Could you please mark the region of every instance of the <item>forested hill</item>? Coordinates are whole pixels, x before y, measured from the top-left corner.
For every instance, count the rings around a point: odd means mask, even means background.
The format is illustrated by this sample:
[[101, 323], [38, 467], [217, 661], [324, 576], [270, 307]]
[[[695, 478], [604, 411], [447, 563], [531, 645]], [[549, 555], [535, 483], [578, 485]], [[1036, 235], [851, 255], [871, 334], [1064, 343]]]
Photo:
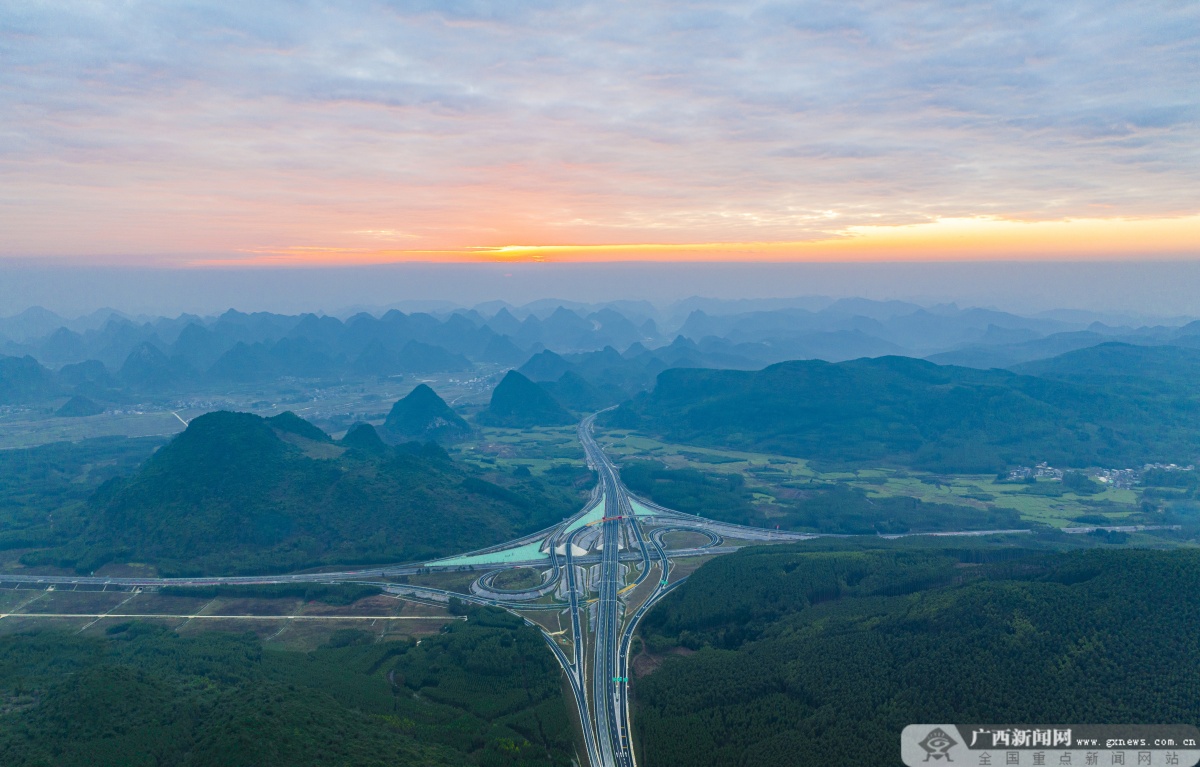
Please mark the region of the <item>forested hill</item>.
[[[892, 549], [818, 553], [795, 547], [746, 550], [705, 564], [683, 587], [647, 615], [642, 630], [662, 666], [636, 681], [635, 742], [643, 744], [639, 760], [657, 767], [717, 767], [754, 764], [785, 766], [825, 763], [834, 752], [837, 764], [888, 767], [899, 764], [899, 735], [905, 725], [922, 722], [1101, 723], [1191, 723], [1200, 720], [1200, 665], [1200, 606], [1191, 595], [1200, 581], [1200, 552], [1133, 550], [1020, 555], [1014, 550], [937, 551]], [[634, 670], [652, 667], [645, 656], [634, 659]]]
[[1131, 391], [1137, 394], [1186, 396], [1195, 390], [1196, 383], [1200, 378], [1200, 348], [1175, 345], [1143, 346], [1112, 342], [1069, 352], [1052, 358], [1024, 363], [1011, 368], [1018, 373], [1065, 381], [1083, 381]]
[[393, 439], [417, 439], [450, 441], [461, 438], [470, 432], [470, 427], [433, 389], [423, 383], [415, 387], [408, 395], [396, 402], [387, 417], [383, 428]]
[[780, 363], [755, 372], [723, 370], [675, 369], [660, 373], [654, 390], [628, 402], [607, 418], [610, 424], [654, 433], [675, 441], [781, 453], [839, 463], [886, 463], [953, 472], [992, 472], [1013, 465], [1045, 461], [1064, 466], [1134, 466], [1157, 461], [1191, 462], [1200, 451], [1200, 421], [1194, 416], [1200, 403], [1195, 397], [1165, 397], [1113, 386], [1054, 380], [1002, 371], [943, 366], [905, 357], [881, 357], [833, 364], [815, 360]]
[[365, 449], [335, 444], [319, 429], [291, 414], [265, 419], [249, 413], [215, 412], [194, 419], [185, 431], [148, 460], [133, 478], [112, 481], [101, 487], [92, 499], [73, 540], [59, 549], [27, 556], [26, 563], [67, 565], [87, 572], [110, 560], [152, 563], [165, 574], [225, 574], [288, 570], [321, 564], [418, 560], [488, 545], [547, 525], [570, 513], [577, 501], [570, 494], [531, 480], [509, 480], [506, 488], [469, 473], [432, 443]]
[[515, 370], [510, 370], [493, 391], [488, 408], [476, 416], [477, 422], [487, 425], [519, 428], [540, 425], [563, 425], [573, 423], [575, 419], [543, 388]]
[[376, 767], [569, 767], [573, 750], [571, 724], [562, 694], [561, 672], [537, 630], [496, 609], [472, 609], [466, 622], [453, 621], [442, 633], [414, 640], [376, 642], [377, 634], [347, 628], [334, 633], [328, 644], [308, 654], [265, 647], [253, 633], [208, 632], [184, 638], [156, 624], [112, 623], [100, 637], [48, 631], [0, 636], [0, 763], [8, 767], [111, 767], [133, 765], [170, 765], [174, 767], [281, 767], [299, 765]]

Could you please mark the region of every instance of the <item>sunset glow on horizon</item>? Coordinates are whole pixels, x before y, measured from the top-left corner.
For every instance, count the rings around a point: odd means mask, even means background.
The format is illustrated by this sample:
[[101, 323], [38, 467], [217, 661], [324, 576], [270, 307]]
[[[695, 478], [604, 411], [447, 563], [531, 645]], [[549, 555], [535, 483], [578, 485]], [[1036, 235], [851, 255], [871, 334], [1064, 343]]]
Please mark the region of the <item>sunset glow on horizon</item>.
[[1064, 221], [1024, 222], [985, 218], [946, 219], [924, 224], [849, 227], [841, 236], [796, 242], [633, 243], [615, 244], [553, 244], [486, 246], [446, 249], [384, 249], [297, 246], [261, 249], [218, 259], [198, 259], [187, 264], [192, 267], [267, 266], [336, 266], [411, 262], [486, 262], [755, 261], [910, 261], [1015, 260], [1107, 260], [1128, 258], [1130, 254], [1151, 255], [1159, 259], [1188, 258], [1200, 251], [1200, 215], [1168, 219], [1085, 219]]
[[32, 262], [177, 268], [322, 266], [406, 262], [1121, 260], [1200, 257], [1200, 104], [1194, 74], [1200, 67], [1200, 10], [1184, 5], [1029, 3], [962, 6], [929, 0], [915, 8], [884, 3], [649, 4], [634, 6], [547, 2], [490, 4], [397, 2], [368, 7], [211, 3], [199, 8], [155, 4], [31, 6], [7, 13], [0, 51], [10, 65], [0, 71], [0, 258]]

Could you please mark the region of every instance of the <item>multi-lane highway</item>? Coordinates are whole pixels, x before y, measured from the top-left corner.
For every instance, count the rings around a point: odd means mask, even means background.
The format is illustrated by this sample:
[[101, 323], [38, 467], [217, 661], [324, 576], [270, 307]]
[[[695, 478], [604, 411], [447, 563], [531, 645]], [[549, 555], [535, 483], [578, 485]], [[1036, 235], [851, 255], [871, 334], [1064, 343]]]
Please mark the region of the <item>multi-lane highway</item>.
[[618, 594], [622, 586], [620, 555], [621, 526], [629, 506], [613, 466], [592, 436], [593, 416], [582, 423], [579, 432], [589, 461], [597, 471], [603, 488], [605, 508], [602, 522], [602, 546], [598, 587], [599, 595], [595, 605], [595, 629], [592, 638], [594, 660], [591, 670], [595, 728], [600, 764], [631, 765], [624, 729], [625, 721], [620, 712], [622, 678], [619, 674], [618, 648], [621, 631], [622, 606]]
[[[648, 541], [644, 535], [627, 490], [621, 482], [615, 468], [593, 436], [594, 415], [580, 423], [579, 435], [590, 465], [597, 471], [605, 502], [602, 530], [602, 543], [592, 644], [592, 722], [599, 760], [597, 765], [631, 767], [635, 764], [628, 703], [629, 650], [637, 623], [653, 604], [668, 591], [669, 558], [655, 535]], [[653, 587], [633, 613], [627, 616], [622, 595], [650, 578], [655, 568], [657, 572]], [[626, 587], [621, 552], [623, 542], [637, 548], [640, 571]], [[671, 529], [689, 529], [681, 523]], [[665, 514], [678, 515], [665, 509], [659, 509]], [[720, 539], [713, 535], [713, 544]]]

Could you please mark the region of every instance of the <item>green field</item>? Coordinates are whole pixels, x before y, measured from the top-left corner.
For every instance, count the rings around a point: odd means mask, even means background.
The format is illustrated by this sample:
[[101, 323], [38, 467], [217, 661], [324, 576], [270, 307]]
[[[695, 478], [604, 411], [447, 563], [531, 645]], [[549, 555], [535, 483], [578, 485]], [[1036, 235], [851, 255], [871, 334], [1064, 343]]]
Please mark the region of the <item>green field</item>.
[[574, 426], [557, 427], [533, 427], [525, 429], [513, 429], [490, 427], [477, 427], [471, 439], [449, 449], [456, 458], [475, 464], [480, 468], [508, 472], [524, 467], [537, 477], [557, 467], [568, 466], [580, 469], [585, 467], [584, 452], [577, 438]]
[[[1126, 518], [1140, 511], [1141, 489], [1109, 489], [1091, 496], [1066, 492], [1057, 497], [1031, 493], [1029, 485], [997, 481], [995, 475], [938, 474], [883, 467], [866, 468], [853, 471], [816, 471], [806, 460], [788, 456], [743, 452], [668, 443], [638, 434], [621, 431], [605, 431], [599, 436], [604, 448], [617, 460], [652, 460], [674, 469], [690, 469], [712, 475], [740, 475], [751, 496], [750, 502], [759, 507], [764, 519], [775, 517], [774, 508], [801, 494], [841, 486], [859, 489], [870, 498], [910, 497], [926, 503], [949, 504], [982, 511], [990, 508], [1013, 509], [1024, 521], [1058, 527], [1078, 526], [1077, 517], [1101, 515], [1116, 525], [1129, 523]], [[1057, 490], [1061, 483], [1040, 479], [1035, 490]]]
[[499, 589], [516, 590], [532, 588], [540, 585], [543, 581], [542, 572], [533, 568], [523, 567], [501, 572], [495, 579], [494, 584]]

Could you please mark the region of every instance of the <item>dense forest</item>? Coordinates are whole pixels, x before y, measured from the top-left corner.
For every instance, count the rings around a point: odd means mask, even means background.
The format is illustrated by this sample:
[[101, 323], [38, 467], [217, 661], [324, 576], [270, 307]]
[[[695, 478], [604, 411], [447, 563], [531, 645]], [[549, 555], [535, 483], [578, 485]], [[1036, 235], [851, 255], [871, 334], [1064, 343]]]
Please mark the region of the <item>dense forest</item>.
[[709, 563], [647, 616], [642, 630], [646, 647], [664, 661], [658, 669], [636, 681], [636, 727], [645, 763], [657, 766], [802, 765], [826, 762], [836, 752], [838, 764], [898, 765], [899, 733], [905, 725], [918, 722], [1105, 723], [1195, 722], [1200, 716], [1200, 607], [1192, 597], [1200, 577], [1200, 551], [1094, 550], [1060, 553], [999, 549], [947, 550], [900, 544], [873, 550], [815, 552], [805, 547], [750, 549]]
[[1199, 406], [1191, 390], [1163, 392], [1077, 377], [1070, 381], [939, 365], [911, 358], [884, 357], [833, 364], [816, 360], [785, 362], [757, 371], [677, 369], [660, 373], [654, 391], [640, 395], [608, 416], [607, 423], [663, 436], [668, 440], [800, 456], [831, 464], [853, 465], [890, 464], [954, 473], [986, 473], [1045, 460], [1056, 466], [1130, 467], [1163, 460], [1187, 464], [1200, 452], [1200, 432], [1195, 415]]
[[745, 484], [744, 475], [705, 472], [690, 468], [670, 469], [655, 461], [628, 461], [621, 466], [621, 478], [630, 489], [665, 507], [722, 521], [752, 526], [778, 526], [783, 529], [839, 534], [891, 534], [953, 530], [1007, 530], [1030, 527], [1013, 509], [994, 507], [983, 510], [961, 505], [929, 503], [907, 496], [871, 498], [859, 489], [841, 485], [796, 492], [796, 498], [776, 500], [769, 518], [753, 503], [754, 488]]
[[388, 766], [477, 765], [481, 767], [554, 767], [570, 765], [572, 732], [561, 690], [559, 669], [537, 631], [499, 610], [471, 610], [467, 620], [417, 644], [407, 641], [374, 643], [372, 635], [353, 630], [338, 631], [324, 648], [308, 653], [264, 649], [253, 634], [206, 633], [187, 639], [150, 624], [119, 624], [108, 629], [106, 638], [81, 637], [54, 631], [0, 637], [0, 764], [13, 767], [125, 767], [164, 765], [180, 767], [269, 767], [273, 765]]
[[419, 560], [495, 543], [547, 525], [571, 513], [578, 503], [574, 490], [535, 478], [508, 477], [504, 487], [468, 471], [433, 443], [386, 446], [370, 425], [352, 429], [340, 445], [309, 423], [289, 413], [267, 419], [248, 413], [214, 412], [194, 419], [185, 431], [151, 457], [132, 477], [110, 479], [74, 514], [57, 521], [57, 546], [23, 555], [26, 565], [56, 565], [87, 573], [113, 560], [151, 563], [163, 574], [223, 574], [291, 570], [322, 564]]

